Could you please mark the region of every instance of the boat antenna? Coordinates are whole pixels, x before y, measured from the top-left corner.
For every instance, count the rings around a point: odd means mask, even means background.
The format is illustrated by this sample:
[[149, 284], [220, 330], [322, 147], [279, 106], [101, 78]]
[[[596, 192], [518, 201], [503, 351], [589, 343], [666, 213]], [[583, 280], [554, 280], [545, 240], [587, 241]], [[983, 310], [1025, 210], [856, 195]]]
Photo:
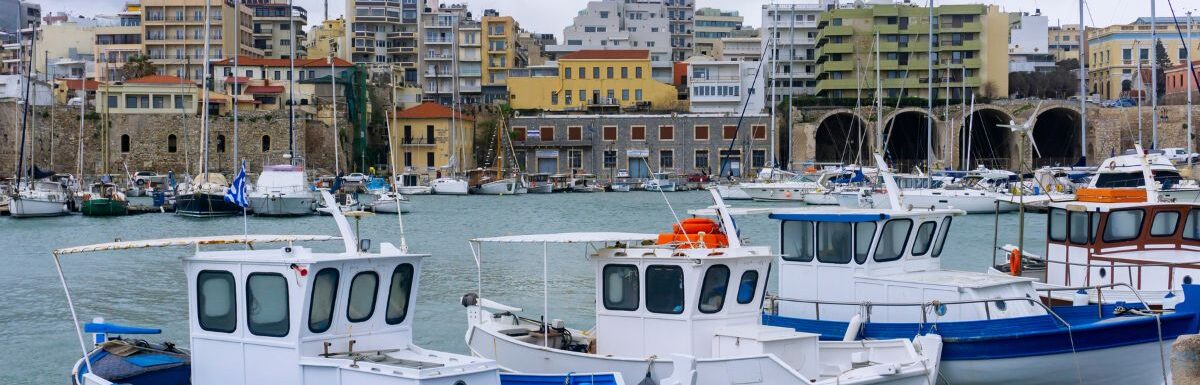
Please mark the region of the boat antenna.
[[[395, 202], [400, 233], [400, 244], [399, 248], [402, 253], [407, 253], [408, 251], [402, 216], [401, 201], [401, 196], [396, 185], [396, 176], [395, 169], [396, 163], [394, 158], [396, 151], [389, 151], [389, 155], [388, 159], [390, 163], [389, 166], [392, 171], [391, 179]], [[392, 128], [390, 124], [391, 118], [389, 111], [385, 110], [385, 124], [389, 138], [393, 138], [392, 132]]]

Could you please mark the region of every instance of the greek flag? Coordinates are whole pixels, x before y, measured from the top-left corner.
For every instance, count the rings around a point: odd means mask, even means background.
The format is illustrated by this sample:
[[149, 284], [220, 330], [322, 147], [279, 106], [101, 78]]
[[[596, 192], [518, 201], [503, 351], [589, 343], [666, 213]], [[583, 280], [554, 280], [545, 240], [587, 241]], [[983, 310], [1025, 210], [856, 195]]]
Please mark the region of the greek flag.
[[225, 191], [224, 200], [235, 204], [240, 207], [245, 208], [249, 206], [247, 199], [246, 184], [246, 162], [243, 160], [240, 171], [233, 180], [231, 186]]

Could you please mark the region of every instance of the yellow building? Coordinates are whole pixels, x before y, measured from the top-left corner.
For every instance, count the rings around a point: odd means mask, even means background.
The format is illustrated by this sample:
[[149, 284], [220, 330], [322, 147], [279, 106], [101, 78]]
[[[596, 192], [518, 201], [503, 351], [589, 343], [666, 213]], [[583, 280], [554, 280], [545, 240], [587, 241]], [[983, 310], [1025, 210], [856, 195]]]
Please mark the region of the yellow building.
[[308, 59], [327, 58], [329, 55], [332, 43], [337, 49], [335, 57], [349, 60], [349, 54], [347, 50], [348, 45], [344, 43], [345, 29], [345, 20], [341, 18], [333, 20], [325, 20], [321, 25], [312, 27], [309, 38], [304, 42]]
[[520, 26], [511, 16], [501, 16], [494, 10], [488, 9], [481, 20], [484, 36], [483, 56], [481, 65], [483, 93], [485, 103], [506, 99], [506, 87], [509, 70], [515, 68], [525, 68], [528, 62], [527, 53], [519, 42]]
[[[430, 101], [426, 101], [414, 107], [398, 111], [393, 115], [391, 126], [390, 147], [395, 153], [396, 166], [406, 171], [433, 174], [451, 165], [451, 153], [455, 153], [461, 167], [465, 169], [474, 168], [474, 161], [470, 155], [474, 137], [474, 119], [440, 104]], [[458, 126], [458, 132], [451, 133], [452, 117]], [[452, 149], [451, 141], [453, 135], [456, 149]]]
[[100, 83], [93, 80], [71, 79], [55, 79], [54, 91], [55, 104], [66, 104], [72, 99], [78, 98], [81, 90], [86, 91], [88, 101], [93, 99]]
[[111, 82], [99, 85], [97, 91], [98, 98], [97, 111], [102, 113], [125, 114], [195, 114], [201, 96], [199, 86], [190, 81], [178, 77], [161, 75], [153, 75], [122, 82]]
[[677, 97], [677, 91], [674, 86], [655, 81], [651, 75], [650, 50], [581, 50], [560, 57], [557, 63], [558, 70], [556, 76], [510, 77], [508, 83], [511, 106], [515, 109], [537, 109], [551, 111], [586, 110], [590, 108], [625, 108], [648, 104], [650, 108], [660, 110], [678, 109], [682, 106]]
[[[205, 0], [142, 0], [142, 38], [145, 52], [158, 69], [158, 73], [198, 81], [202, 76], [204, 57]], [[255, 57], [263, 57], [263, 50], [253, 47], [253, 12], [247, 5], [225, 1], [215, 1], [211, 7], [209, 41], [211, 59], [223, 59], [238, 54]], [[240, 29], [234, 25], [235, 14], [239, 13]], [[240, 36], [240, 44], [235, 40], [234, 36]]]
[[1080, 43], [1079, 24], [1069, 24], [1060, 26], [1050, 26], [1048, 29], [1048, 49], [1054, 56], [1056, 62], [1071, 59], [1079, 59]]
[[[1150, 69], [1151, 55], [1156, 46], [1152, 43], [1150, 18], [1138, 18], [1135, 22], [1125, 25], [1116, 25], [1096, 30], [1089, 30], [1087, 36], [1088, 83], [1091, 94], [1097, 94], [1106, 99], [1114, 99], [1126, 96], [1128, 92], [1134, 89], [1134, 73], [1140, 60], [1143, 69]], [[1160, 17], [1157, 21], [1157, 33], [1159, 41], [1163, 44], [1172, 65], [1184, 63], [1183, 46], [1178, 38], [1179, 32], [1172, 18]], [[1200, 33], [1200, 26], [1196, 26], [1192, 34]], [[1144, 80], [1149, 88], [1151, 79], [1147, 76]], [[1181, 28], [1186, 37], [1186, 28]]]

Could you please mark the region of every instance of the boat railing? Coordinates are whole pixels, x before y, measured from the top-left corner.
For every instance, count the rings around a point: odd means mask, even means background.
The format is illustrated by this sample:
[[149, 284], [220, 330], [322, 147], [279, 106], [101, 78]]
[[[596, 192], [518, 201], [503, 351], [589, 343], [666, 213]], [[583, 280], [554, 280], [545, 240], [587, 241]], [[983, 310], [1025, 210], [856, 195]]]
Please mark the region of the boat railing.
[[[1126, 273], [1127, 285], [1130, 285], [1135, 281], [1135, 277], [1142, 277], [1143, 268], [1166, 268], [1169, 277], [1174, 277], [1175, 269], [1179, 268], [1188, 269], [1200, 269], [1200, 261], [1131, 263], [1129, 262], [1109, 261], [1105, 264], [1094, 264], [1090, 262], [1073, 262], [1053, 260], [1040, 256], [1023, 252], [1022, 257], [1027, 260], [1031, 260], [1048, 265], [1063, 265], [1067, 276], [1067, 281], [1070, 282], [1072, 273], [1070, 267], [1080, 267], [1084, 269], [1084, 277], [1090, 276], [1093, 269], [1107, 269], [1111, 272], [1106, 274], [1114, 280], [1117, 275], [1117, 269], [1124, 269]], [[1110, 259], [1103, 254], [1093, 254], [1091, 258]], [[1001, 247], [997, 250], [1009, 252], [1005, 247]], [[1085, 289], [1087, 287], [1078, 287], [1074, 290]], [[1138, 289], [1130, 286], [1131, 291]], [[1139, 287], [1141, 279], [1138, 278]], [[1172, 283], [1168, 281], [1168, 286]]]
[[1060, 323], [1069, 328], [1072, 326], [1048, 306], [1036, 298], [1014, 297], [945, 301], [937, 300], [922, 302], [871, 302], [837, 301], [788, 298], [768, 294], [766, 300], [768, 307], [767, 311], [772, 315], [778, 315], [778, 301], [788, 302], [814, 304], [816, 320], [821, 321], [821, 306], [853, 306], [862, 308], [865, 322], [870, 322], [872, 312], [875, 307], [916, 307], [920, 311], [921, 325], [929, 322], [928, 317], [931, 309], [940, 315], [946, 314], [948, 306], [957, 305], [967, 306], [972, 305], [983, 305], [985, 316], [988, 321], [992, 319], [989, 303], [998, 303], [1011, 301], [1024, 302], [1029, 302], [1042, 309]]

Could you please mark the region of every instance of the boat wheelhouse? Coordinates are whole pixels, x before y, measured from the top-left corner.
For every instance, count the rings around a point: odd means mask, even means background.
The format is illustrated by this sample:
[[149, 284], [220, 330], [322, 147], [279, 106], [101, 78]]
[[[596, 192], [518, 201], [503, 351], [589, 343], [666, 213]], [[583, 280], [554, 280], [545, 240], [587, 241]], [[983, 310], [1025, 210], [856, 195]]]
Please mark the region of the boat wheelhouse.
[[1143, 169], [1148, 168], [1156, 185], [1160, 200], [1171, 200], [1179, 202], [1200, 202], [1200, 188], [1195, 181], [1182, 178], [1177, 168], [1168, 158], [1157, 152], [1142, 154], [1143, 150], [1139, 148], [1126, 154], [1108, 158], [1096, 169], [1096, 173], [1088, 184], [1088, 188], [1144, 188], [1147, 182], [1143, 175]]

